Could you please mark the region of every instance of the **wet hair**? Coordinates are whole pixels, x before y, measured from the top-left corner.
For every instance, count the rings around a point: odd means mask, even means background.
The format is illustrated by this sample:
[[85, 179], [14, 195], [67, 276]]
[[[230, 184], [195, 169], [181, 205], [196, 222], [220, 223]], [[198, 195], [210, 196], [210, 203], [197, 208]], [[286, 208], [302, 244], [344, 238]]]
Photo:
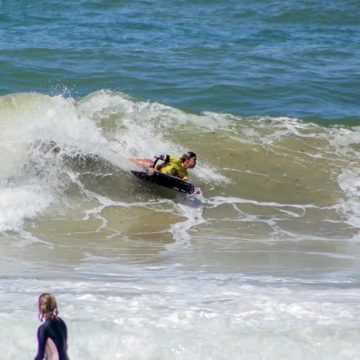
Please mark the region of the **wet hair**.
[[190, 151], [187, 152], [181, 156], [180, 160], [183, 162], [185, 162], [185, 161], [190, 159], [191, 158], [197, 157], [197, 156], [194, 152]]
[[44, 293], [39, 296], [38, 303], [39, 313], [39, 317], [41, 321], [49, 319], [56, 319], [58, 315], [58, 312], [57, 303], [54, 295], [49, 293]]

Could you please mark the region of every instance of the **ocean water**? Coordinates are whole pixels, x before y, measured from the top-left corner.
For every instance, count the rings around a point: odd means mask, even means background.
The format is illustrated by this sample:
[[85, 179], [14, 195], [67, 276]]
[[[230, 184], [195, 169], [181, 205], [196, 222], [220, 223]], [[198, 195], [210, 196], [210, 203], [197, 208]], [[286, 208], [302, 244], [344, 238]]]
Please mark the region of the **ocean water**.
[[[360, 105], [360, 3], [356, 1], [169, 1], [126, 1], [104, 0], [35, 2], [4, 0], [0, 2], [0, 336], [1, 359], [30, 359], [36, 355], [37, 297], [43, 292], [54, 292], [69, 332], [69, 354], [72, 359], [360, 359]], [[191, 171], [191, 181], [203, 191], [200, 196], [186, 195], [141, 182], [129, 172], [134, 166], [128, 158], [150, 158], [157, 153], [181, 154], [190, 149], [198, 154], [198, 166]]]

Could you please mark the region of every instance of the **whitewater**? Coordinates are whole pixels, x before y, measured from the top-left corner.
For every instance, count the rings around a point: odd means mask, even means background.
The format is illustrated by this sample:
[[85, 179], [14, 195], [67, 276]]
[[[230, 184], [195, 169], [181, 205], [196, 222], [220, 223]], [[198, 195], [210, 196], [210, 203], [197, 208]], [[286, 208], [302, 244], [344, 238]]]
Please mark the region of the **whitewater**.
[[[71, 359], [201, 360], [360, 359], [359, 251], [360, 230], [360, 75], [360, 51], [359, 0], [219, 1], [154, 0], [6, 1], [0, 2], [0, 360], [33, 359], [37, 349], [36, 331], [39, 325], [37, 299], [43, 291], [55, 294], [61, 315], [68, 327], [68, 352]], [[128, 158], [151, 158], [158, 153], [182, 154], [188, 150], [197, 153], [197, 166], [189, 172], [191, 182], [202, 190], [201, 196], [190, 196], [141, 181], [131, 174], [134, 164]]]
[[[242, 118], [234, 115], [209, 112], [193, 114], [160, 103], [139, 101], [121, 93], [101, 90], [78, 99], [61, 95], [51, 96], [35, 93], [12, 94], [0, 98], [1, 154], [0, 222], [1, 232], [1, 348], [5, 350], [4, 358], [27, 359], [35, 353], [35, 332], [38, 325], [36, 302], [39, 294], [47, 290], [56, 294], [61, 314], [69, 327], [69, 354], [72, 359], [160, 359], [164, 358], [185, 359], [248, 359], [309, 358], [344, 359], [357, 359], [359, 351], [357, 339], [359, 332], [359, 246], [360, 196], [359, 127], [322, 126], [292, 118], [262, 117]], [[129, 157], [151, 158], [153, 154], [166, 151], [178, 154], [191, 149], [198, 153], [198, 165], [191, 173], [191, 180], [203, 190], [203, 196], [197, 201], [183, 194], [143, 183], [131, 175]]]

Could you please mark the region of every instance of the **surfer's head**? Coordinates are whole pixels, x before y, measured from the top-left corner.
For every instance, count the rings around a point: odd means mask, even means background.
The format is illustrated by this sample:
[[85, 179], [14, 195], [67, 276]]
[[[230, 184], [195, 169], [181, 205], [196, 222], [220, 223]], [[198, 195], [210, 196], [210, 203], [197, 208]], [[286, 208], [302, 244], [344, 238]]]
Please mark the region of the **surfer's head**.
[[55, 299], [54, 295], [53, 295], [49, 293], [44, 293], [39, 296], [38, 303], [39, 314], [39, 318], [41, 321], [46, 320], [52, 318], [57, 318], [58, 312], [56, 299]]
[[195, 167], [196, 166], [197, 156], [194, 152], [189, 151], [182, 155], [181, 160], [185, 169], [191, 169]]

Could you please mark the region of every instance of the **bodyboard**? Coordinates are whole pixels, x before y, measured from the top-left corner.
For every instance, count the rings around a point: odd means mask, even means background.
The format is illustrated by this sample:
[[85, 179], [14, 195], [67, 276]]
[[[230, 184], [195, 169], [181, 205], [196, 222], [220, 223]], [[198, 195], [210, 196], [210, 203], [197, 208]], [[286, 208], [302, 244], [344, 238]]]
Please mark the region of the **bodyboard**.
[[182, 180], [176, 177], [163, 174], [159, 172], [155, 172], [152, 176], [146, 171], [131, 170], [131, 173], [140, 179], [146, 181], [175, 190], [181, 192], [191, 194], [195, 193], [195, 188], [193, 184]]

